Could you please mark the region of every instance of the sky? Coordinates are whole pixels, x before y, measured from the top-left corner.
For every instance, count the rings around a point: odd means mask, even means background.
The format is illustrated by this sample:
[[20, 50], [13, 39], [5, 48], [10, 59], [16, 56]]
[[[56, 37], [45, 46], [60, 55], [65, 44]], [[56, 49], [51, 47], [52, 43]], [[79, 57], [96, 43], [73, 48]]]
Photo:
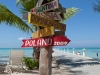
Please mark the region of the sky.
[[[59, 0], [59, 1], [63, 7], [68, 8], [74, 7], [77, 8], [81, 9], [79, 13], [78, 13], [74, 16], [65, 22], [66, 26], [65, 36], [66, 36], [72, 41], [66, 46], [63, 47], [70, 48], [87, 47], [100, 47], [100, 32], [99, 34], [100, 30], [100, 13], [94, 12], [92, 3], [97, 3], [96, 0]], [[24, 39], [29, 39], [32, 35], [32, 33], [30, 33], [28, 34], [23, 32], [16, 28], [12, 27], [10, 27], [10, 26], [3, 23], [0, 23], [0, 48], [20, 48], [22, 44], [23, 44], [21, 40]], [[15, 14], [21, 18], [22, 18], [22, 16], [19, 11], [19, 9], [16, 5], [16, 0], [8, 0], [10, 1], [4, 0], [0, 0], [0, 4], [4, 4], [8, 8]]]

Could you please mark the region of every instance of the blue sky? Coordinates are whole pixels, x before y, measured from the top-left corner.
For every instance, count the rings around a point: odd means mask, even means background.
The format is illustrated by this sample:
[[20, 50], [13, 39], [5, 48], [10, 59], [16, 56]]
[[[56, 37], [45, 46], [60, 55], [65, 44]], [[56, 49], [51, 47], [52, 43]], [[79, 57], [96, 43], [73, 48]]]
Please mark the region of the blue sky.
[[[66, 26], [67, 24], [66, 29], [67, 29], [66, 32], [66, 36], [72, 41], [65, 47], [70, 47], [74, 48], [79, 47], [100, 47], [100, 33], [99, 35], [100, 29], [100, 14], [95, 12], [94, 11], [92, 5], [93, 7], [92, 2], [96, 3], [96, 0], [60, 0], [59, 2], [61, 3], [63, 7], [67, 8], [74, 7], [79, 8], [82, 10], [73, 17], [65, 22]], [[22, 41], [20, 40], [22, 37], [26, 38], [26, 39], [31, 37], [32, 36], [31, 32], [30, 34], [27, 34], [21, 31], [20, 30], [13, 27], [8, 27], [10, 26], [3, 24], [5, 23], [1, 23], [0, 26], [0, 48], [4, 48], [7, 47], [5, 48], [11, 47], [16, 48], [21, 47], [22, 43]], [[22, 18], [22, 16], [19, 12], [19, 8], [15, 5], [16, 0], [8, 0], [10, 1], [4, 0], [0, 0], [0, 3], [6, 5], [13, 13], [17, 15], [21, 18]]]

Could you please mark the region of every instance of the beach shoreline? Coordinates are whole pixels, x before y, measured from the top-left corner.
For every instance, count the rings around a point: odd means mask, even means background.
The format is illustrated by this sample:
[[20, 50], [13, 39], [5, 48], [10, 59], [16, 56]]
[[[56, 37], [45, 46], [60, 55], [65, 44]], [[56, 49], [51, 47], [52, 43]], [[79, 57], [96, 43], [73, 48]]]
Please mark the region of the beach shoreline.
[[[56, 75], [54, 74], [61, 75], [67, 75], [65, 74], [74, 75], [99, 75], [100, 73], [99, 71], [100, 67], [99, 69], [100, 65], [100, 62], [99, 61], [94, 59], [90, 57], [85, 57], [81, 55], [78, 55], [67, 52], [56, 50], [54, 48], [54, 53], [52, 54], [54, 58], [55, 62], [56, 61], [56, 65], [59, 65], [59, 67], [53, 68], [52, 69], [53, 74], [51, 75]], [[1, 65], [0, 70], [2, 70], [0, 74], [1, 75], [2, 75], [2, 72], [3, 74], [4, 75], [8, 75], [6, 73], [3, 73], [4, 68], [5, 69], [6, 64], [2, 64], [4, 63], [0, 64]], [[31, 75], [32, 75], [33, 71], [32, 73], [27, 74], [29, 73], [18, 73], [17, 75], [23, 74], [21, 75], [28, 75], [26, 74]], [[39, 71], [37, 71], [35, 75], [38, 75], [39, 73]], [[16, 73], [11, 74], [14, 75], [16, 75]], [[55, 64], [55, 63], [51, 63], [54, 64]], [[35, 69], [34, 71], [36, 71]]]
[[67, 52], [57, 50], [53, 50], [56, 52], [52, 55], [58, 58], [57, 61], [58, 63], [66, 65], [71, 71], [75, 73], [75, 75], [100, 75], [100, 70], [99, 72], [100, 66], [100, 61], [98, 60], [96, 60], [90, 57], [86, 57], [81, 55], [78, 55]]

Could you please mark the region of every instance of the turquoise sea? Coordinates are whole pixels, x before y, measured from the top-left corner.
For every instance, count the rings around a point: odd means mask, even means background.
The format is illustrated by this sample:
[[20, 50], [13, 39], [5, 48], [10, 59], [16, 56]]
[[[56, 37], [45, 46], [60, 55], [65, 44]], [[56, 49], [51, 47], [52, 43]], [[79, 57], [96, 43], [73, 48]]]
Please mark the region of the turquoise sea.
[[[10, 50], [12, 49], [16, 50], [20, 50], [21, 48], [0, 48], [0, 63], [7, 63], [8, 62], [9, 54]], [[98, 59], [100, 60], [100, 48], [85, 48], [86, 50], [86, 56], [89, 57], [96, 59]], [[25, 50], [25, 52], [24, 56], [27, 57], [32, 57], [33, 49], [34, 48], [23, 48], [21, 49]], [[63, 51], [72, 53], [73, 52], [73, 48], [54, 48], [54, 49]], [[77, 51], [81, 51], [80, 52], [82, 56], [83, 48], [74, 48], [75, 54]], [[96, 54], [98, 51], [98, 58], [97, 58]]]

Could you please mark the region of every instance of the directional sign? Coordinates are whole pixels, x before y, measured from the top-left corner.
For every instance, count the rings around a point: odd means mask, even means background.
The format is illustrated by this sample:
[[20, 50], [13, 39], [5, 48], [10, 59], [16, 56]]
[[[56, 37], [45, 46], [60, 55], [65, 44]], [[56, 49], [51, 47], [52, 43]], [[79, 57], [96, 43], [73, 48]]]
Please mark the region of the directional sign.
[[47, 27], [42, 29], [35, 32], [33, 32], [32, 37], [33, 38], [37, 38], [41, 37], [54, 35], [54, 26], [50, 26], [52, 27]]
[[[62, 17], [60, 16], [61, 12], [39, 12], [35, 13], [35, 14], [36, 14], [43, 17], [49, 18], [55, 20], [62, 20]], [[33, 13], [33, 14], [34, 14], [34, 13]]]
[[67, 30], [66, 29], [66, 25], [61, 23], [59, 23], [48, 18], [46, 18], [39, 16], [35, 14], [30, 13], [29, 15], [28, 13], [28, 23], [31, 23], [35, 25], [40, 26], [47, 27], [54, 26], [56, 30], [57, 29], [63, 31]]
[[32, 33], [32, 38], [38, 38], [48, 36], [53, 36], [51, 35], [58, 36], [64, 36], [65, 34], [65, 32], [61, 31], [54, 31], [54, 27], [53, 26], [51, 27], [44, 28], [42, 29]]
[[29, 12], [40, 12], [49, 11], [55, 9], [59, 8], [58, 7], [58, 0], [55, 0], [49, 3], [46, 3], [46, 4], [39, 6], [41, 7], [36, 7], [30, 10], [32, 11]]
[[[36, 12], [38, 13], [33, 13], [31, 14], [36, 14], [43, 17], [49, 18], [55, 20], [62, 20], [62, 18], [60, 14], [62, 13], [60, 12]], [[23, 15], [23, 19], [26, 20], [28, 20], [28, 13], [24, 13]]]
[[54, 37], [49, 37], [41, 38], [29, 39], [21, 40], [23, 41], [23, 45], [20, 47], [34, 47], [41, 46], [39, 47], [48, 46], [65, 46], [71, 41], [65, 36], [56, 36]]
[[62, 9], [62, 13], [66, 13], [66, 8], [63, 7]]
[[63, 31], [55, 31], [55, 35], [53, 36], [64, 36], [65, 34], [65, 32]]
[[56, 12], [66, 13], [66, 8], [62, 7], [61, 9], [56, 9], [52, 11]]
[[24, 20], [28, 20], [28, 13], [23, 13], [23, 15], [22, 19]]

